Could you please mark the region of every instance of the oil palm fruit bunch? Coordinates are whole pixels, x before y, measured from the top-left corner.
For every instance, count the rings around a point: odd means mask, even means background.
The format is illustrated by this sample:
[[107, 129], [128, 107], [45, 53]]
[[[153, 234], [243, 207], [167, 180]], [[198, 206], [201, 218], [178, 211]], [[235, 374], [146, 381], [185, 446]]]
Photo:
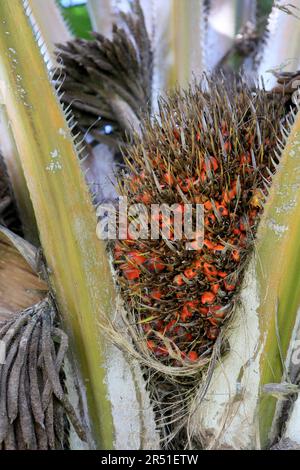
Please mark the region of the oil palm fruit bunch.
[[[132, 238], [117, 241], [114, 250], [114, 257], [125, 302], [134, 318], [139, 335], [144, 337], [151, 354], [164, 363], [171, 365], [176, 365], [205, 358], [210, 352], [223, 326], [229, 319], [243, 279], [243, 273], [253, 247], [258, 223], [272, 175], [272, 170], [278, 162], [274, 154], [281, 121], [285, 114], [284, 95], [268, 94], [264, 90], [250, 89], [243, 78], [236, 79], [231, 86], [227, 86], [224, 79], [215, 77], [190, 88], [187, 92], [179, 91], [160, 103], [159, 116], [153, 121], [149, 121], [144, 125], [142, 137], [126, 154], [130, 171], [122, 180], [122, 195], [127, 197], [128, 205], [144, 203], [149, 219], [149, 232], [153, 219], [159, 220], [160, 236], [158, 240], [136, 240]], [[202, 248], [196, 234], [190, 250], [186, 248], [187, 238], [176, 239], [174, 224], [177, 211], [182, 223], [187, 204], [193, 204], [194, 210], [193, 218], [195, 223], [196, 203], [204, 206], [204, 239]], [[151, 204], [177, 205], [170, 219], [161, 213], [151, 214]], [[170, 230], [170, 238], [167, 242], [162, 236], [164, 226]]]
[[113, 24], [112, 39], [95, 32], [93, 40], [76, 39], [58, 46], [57, 57], [62, 66], [57, 68], [54, 78], [58, 87], [64, 92], [62, 99], [65, 104], [72, 105], [73, 114], [78, 124], [78, 128], [84, 133], [89, 130], [91, 136], [98, 142], [103, 142], [114, 145], [124, 141], [126, 135], [130, 135], [134, 129], [137, 130], [139, 121], [145, 113], [151, 111], [153, 58], [150, 40], [147, 32], [142, 9], [138, 1], [134, 1], [128, 13], [119, 13], [119, 24]]

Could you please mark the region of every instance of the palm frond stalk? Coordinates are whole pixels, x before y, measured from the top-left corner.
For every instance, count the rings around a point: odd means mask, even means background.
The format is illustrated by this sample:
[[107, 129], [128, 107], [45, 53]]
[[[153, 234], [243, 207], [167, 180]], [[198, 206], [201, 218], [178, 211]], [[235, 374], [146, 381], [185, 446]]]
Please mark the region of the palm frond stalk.
[[111, 38], [112, 32], [112, 28], [113, 20], [114, 16], [113, 7], [111, 0], [87, 0], [87, 6], [92, 26], [94, 31], [99, 33], [106, 37]]
[[298, 70], [300, 63], [300, 31], [299, 27], [300, 21], [299, 12], [300, 4], [300, 0], [294, 0], [288, 4], [287, 9], [283, 8], [286, 2], [282, 1], [275, 2], [268, 23], [268, 35], [258, 72], [259, 76], [263, 77], [266, 88], [271, 89], [276, 83], [276, 72], [281, 73], [282, 71], [291, 72]]
[[205, 68], [204, 38], [205, 34], [205, 17], [206, 9], [204, 0], [172, 0], [172, 7], [171, 42], [171, 49], [173, 53], [173, 64], [171, 68], [168, 82], [169, 88], [174, 88], [177, 84], [186, 88], [193, 78], [200, 78]]
[[26, 0], [25, 6], [30, 8], [32, 13], [31, 18], [33, 25], [37, 30], [36, 32], [41, 35], [40, 40], [45, 48], [54, 65], [56, 63], [55, 48], [57, 43], [66, 42], [72, 39], [72, 34], [68, 26], [63, 17], [56, 0], [47, 0], [46, 2], [42, 2], [39, 0]]

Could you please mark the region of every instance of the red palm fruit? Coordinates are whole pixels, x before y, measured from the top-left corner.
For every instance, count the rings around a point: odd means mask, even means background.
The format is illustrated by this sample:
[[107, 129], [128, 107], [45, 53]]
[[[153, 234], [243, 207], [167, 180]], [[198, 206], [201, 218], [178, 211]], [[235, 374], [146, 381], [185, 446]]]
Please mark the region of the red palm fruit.
[[133, 191], [137, 191], [139, 187], [140, 178], [139, 177], [135, 175], [135, 177], [134, 175], [129, 183], [130, 187], [130, 189]]
[[144, 263], [147, 259], [147, 258], [137, 251], [132, 251], [127, 254], [127, 255], [130, 264], [140, 265]]
[[207, 319], [210, 324], [214, 326], [218, 326], [220, 321], [218, 319], [213, 316], [208, 316], [208, 318]]
[[173, 135], [178, 142], [180, 138], [180, 136], [179, 132], [175, 129], [173, 129]]
[[222, 278], [226, 278], [228, 275], [226, 272], [222, 271], [218, 271], [217, 273], [218, 277]]
[[152, 340], [147, 340], [147, 345], [148, 349], [151, 349], [149, 350], [154, 351], [156, 349], [156, 345], [154, 341]]
[[146, 261], [145, 265], [150, 272], [153, 272], [158, 273], [164, 270], [166, 266], [165, 265], [159, 257], [155, 256], [153, 256]]
[[186, 305], [185, 304], [180, 315], [180, 318], [182, 322], [186, 322], [187, 320], [193, 316], [193, 311], [192, 313]]
[[202, 204], [203, 202], [203, 197], [200, 195], [195, 195], [192, 202], [194, 202], [196, 204]]
[[209, 214], [205, 219], [205, 223], [208, 227], [208, 225], [212, 225], [216, 222], [216, 218], [214, 214]]
[[228, 210], [225, 205], [221, 204], [217, 202], [216, 203], [216, 207], [218, 211], [221, 215], [222, 216], [228, 216], [229, 213]]
[[205, 182], [207, 178], [207, 174], [203, 169], [200, 174], [200, 180], [202, 183], [206, 183]]
[[236, 288], [237, 287], [233, 284], [230, 284], [225, 281], [224, 282], [224, 286], [226, 290], [226, 291], [231, 292], [235, 290]]
[[203, 272], [208, 275], [212, 276], [216, 276], [218, 273], [218, 272], [214, 266], [208, 263], [204, 263], [203, 266]]
[[232, 145], [230, 141], [228, 141], [224, 143], [224, 148], [226, 152], [230, 152], [232, 149]]
[[185, 180], [180, 182], [179, 185], [183, 192], [186, 193], [190, 190], [192, 189], [194, 183], [194, 179], [192, 178], [186, 178]]
[[121, 255], [122, 257], [123, 251], [122, 246], [117, 242], [114, 247], [114, 257], [116, 260], [120, 259]]
[[229, 192], [230, 191], [226, 190], [224, 192], [223, 190], [222, 197], [222, 204], [225, 205], [229, 203], [230, 201]]
[[204, 239], [203, 244], [205, 246], [209, 249], [212, 250], [214, 249], [215, 245], [213, 242], [208, 239]]
[[172, 327], [176, 324], [177, 320], [173, 319], [165, 326], [165, 330], [166, 332], [172, 329]]
[[157, 156], [157, 157], [153, 159], [153, 163], [154, 165], [162, 170], [165, 170], [166, 168], [166, 166], [164, 162], [162, 161], [161, 156]]
[[209, 308], [207, 307], [199, 307], [199, 309], [198, 309], [201, 314], [206, 316], [209, 312]]
[[160, 300], [162, 296], [162, 294], [160, 290], [156, 289], [155, 289], [153, 290], [152, 290], [150, 295], [151, 297], [152, 298], [156, 300]]
[[237, 182], [236, 180], [232, 183], [231, 188], [231, 189], [228, 193], [228, 194], [230, 201], [234, 199], [235, 199], [235, 198], [237, 194]]
[[198, 355], [196, 351], [190, 351], [188, 354], [188, 356], [189, 360], [193, 361], [193, 362], [198, 360]]
[[218, 169], [219, 165], [215, 157], [209, 157], [207, 163], [205, 161], [202, 166], [202, 171], [206, 172], [208, 168], [211, 169], [213, 169], [215, 171]]
[[220, 286], [217, 282], [216, 284], [212, 284], [211, 289], [211, 291], [215, 294], [217, 294], [220, 288]]
[[184, 284], [184, 281], [181, 274], [175, 276], [173, 281], [176, 285], [181, 286]]
[[244, 221], [241, 220], [239, 225], [240, 231], [245, 232], [246, 230], [246, 226], [244, 222]]
[[140, 199], [141, 201], [142, 202], [147, 205], [151, 203], [152, 199], [150, 194], [146, 192], [142, 194]]
[[223, 251], [225, 248], [225, 246], [220, 244], [216, 244], [213, 249], [215, 250], [213, 251]]
[[241, 155], [240, 162], [243, 166], [243, 164], [247, 164], [251, 163], [251, 157], [249, 153], [245, 154], [247, 155], [243, 154]]
[[189, 301], [185, 303], [182, 309], [181, 318], [182, 321], [186, 321], [187, 318], [191, 318], [193, 315], [193, 314], [197, 308], [198, 304], [198, 301]]
[[192, 279], [196, 277], [197, 275], [197, 270], [196, 272], [195, 268], [191, 267], [184, 270], [184, 276], [188, 279]]
[[164, 179], [166, 183], [170, 186], [173, 186], [174, 184], [174, 179], [172, 175], [169, 172], [164, 174]]
[[231, 255], [232, 259], [237, 262], [241, 261], [240, 260], [240, 254], [239, 250], [234, 250]]
[[228, 130], [228, 126], [226, 122], [223, 120], [221, 124], [221, 132], [223, 137], [227, 137], [229, 134]]
[[128, 265], [129, 264], [124, 264], [120, 266], [120, 270], [121, 269], [124, 276], [130, 281], [135, 280], [139, 278], [141, 273], [139, 269]]
[[204, 293], [201, 296], [201, 303], [204, 304], [211, 304], [215, 301], [216, 297], [216, 295], [212, 292], [209, 291]]
[[196, 268], [194, 269], [198, 269], [202, 268], [203, 264], [203, 260], [201, 259], [197, 259], [193, 261], [192, 266]]
[[221, 305], [210, 306], [210, 311], [215, 318], [222, 319], [225, 317], [226, 313], [227, 310]]
[[212, 167], [215, 172], [219, 167], [219, 165], [217, 159], [214, 157], [210, 157], [209, 159]]
[[220, 331], [218, 327], [216, 326], [209, 326], [206, 331], [206, 335], [210, 340], [214, 341], [216, 340], [218, 336]]
[[177, 299], [181, 299], [185, 297], [185, 293], [183, 292], [176, 292], [175, 294]]
[[211, 201], [207, 201], [203, 204], [204, 206], [204, 207], [207, 211], [211, 211], [212, 209], [212, 205]]

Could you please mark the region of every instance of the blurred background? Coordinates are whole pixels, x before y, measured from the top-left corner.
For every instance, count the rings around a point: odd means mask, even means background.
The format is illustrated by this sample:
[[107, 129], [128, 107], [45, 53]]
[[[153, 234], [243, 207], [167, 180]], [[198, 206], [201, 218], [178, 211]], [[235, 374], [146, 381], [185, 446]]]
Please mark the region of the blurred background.
[[[89, 39], [92, 27], [88, 11], [87, 0], [58, 0], [58, 2], [65, 18], [70, 24], [75, 34], [80, 37]], [[240, 19], [243, 14], [243, 7], [244, 3], [252, 3], [253, 5], [257, 4], [257, 6], [261, 11], [261, 15], [268, 15], [273, 3], [273, 0], [250, 0], [229, 0], [232, 5], [232, 9], [236, 12], [237, 18], [236, 24], [240, 24]], [[126, 8], [126, 7], [130, 2], [130, 0], [112, 0], [110, 3], [116, 7]], [[144, 3], [152, 4], [152, 0], [147, 0]], [[103, 3], [109, 3], [102, 0], [97, 0]], [[161, 0], [162, 4], [165, 0]], [[219, 2], [222, 3], [222, 0]]]

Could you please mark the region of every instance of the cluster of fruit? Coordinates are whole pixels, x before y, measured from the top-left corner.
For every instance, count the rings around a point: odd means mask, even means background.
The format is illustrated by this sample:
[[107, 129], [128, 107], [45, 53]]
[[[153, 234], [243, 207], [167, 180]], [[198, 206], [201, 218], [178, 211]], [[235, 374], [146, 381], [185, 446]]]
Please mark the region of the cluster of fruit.
[[[143, 140], [130, 151], [128, 163], [133, 171], [123, 182], [123, 192], [131, 203], [144, 203], [148, 212], [149, 230], [154, 217], [161, 231], [168, 227], [170, 238], [138, 240], [129, 231], [127, 239], [117, 241], [114, 248], [115, 265], [119, 275], [119, 280], [128, 309], [133, 313], [139, 333], [144, 337], [150, 352], [166, 364], [178, 365], [187, 361], [195, 361], [210, 351], [224, 323], [229, 317], [242, 280], [243, 271], [248, 260], [266, 193], [265, 184], [271, 182], [269, 169], [278, 128], [260, 117], [264, 115], [280, 114], [280, 103], [265, 98], [259, 91], [255, 96], [245, 88], [229, 99], [225, 89], [221, 88], [227, 99], [221, 100], [221, 91], [214, 88], [209, 95], [199, 90], [184, 96], [171, 98], [161, 106], [160, 119], [145, 126]], [[196, 217], [196, 204], [202, 204], [204, 209], [204, 233], [196, 234], [190, 250], [186, 250], [186, 238], [176, 239], [174, 222], [179, 213], [184, 221], [185, 204], [193, 204], [193, 218]], [[177, 204], [175, 211], [166, 218], [163, 213], [152, 215], [151, 204]]]

